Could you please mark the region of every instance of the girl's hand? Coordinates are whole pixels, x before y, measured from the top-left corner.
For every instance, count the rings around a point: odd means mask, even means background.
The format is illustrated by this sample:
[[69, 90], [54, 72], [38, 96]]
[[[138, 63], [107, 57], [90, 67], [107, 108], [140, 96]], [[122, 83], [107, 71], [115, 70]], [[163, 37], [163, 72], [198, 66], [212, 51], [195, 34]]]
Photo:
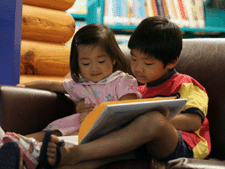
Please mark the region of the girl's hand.
[[82, 123], [87, 115], [90, 113], [88, 112], [82, 112], [84, 113], [80, 113], [80, 123]]
[[76, 113], [80, 113], [80, 122], [82, 123], [85, 118], [89, 113], [90, 112], [94, 109], [95, 105], [96, 104], [91, 104], [85, 103], [85, 101], [83, 100], [75, 103], [76, 105]]
[[87, 112], [88, 113], [92, 111], [94, 109], [95, 105], [96, 104], [91, 103], [93, 104], [89, 103], [91, 104], [85, 103], [85, 101], [83, 100], [75, 103], [76, 105], [76, 113], [80, 113], [81, 114]]
[[23, 84], [17, 84], [16, 87], [21, 87], [25, 88], [26, 86]]

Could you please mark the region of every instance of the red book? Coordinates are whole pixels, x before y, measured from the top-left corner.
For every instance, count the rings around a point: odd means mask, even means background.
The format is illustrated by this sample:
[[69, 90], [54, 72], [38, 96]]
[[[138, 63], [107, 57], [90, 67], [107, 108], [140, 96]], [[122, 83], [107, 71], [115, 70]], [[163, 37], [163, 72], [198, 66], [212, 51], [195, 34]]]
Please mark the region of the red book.
[[179, 5], [181, 15], [182, 19], [187, 20], [187, 16], [185, 12], [184, 6], [182, 0], [177, 0]]
[[152, 0], [153, 8], [155, 15], [156, 17], [158, 14], [158, 12], [156, 0]]

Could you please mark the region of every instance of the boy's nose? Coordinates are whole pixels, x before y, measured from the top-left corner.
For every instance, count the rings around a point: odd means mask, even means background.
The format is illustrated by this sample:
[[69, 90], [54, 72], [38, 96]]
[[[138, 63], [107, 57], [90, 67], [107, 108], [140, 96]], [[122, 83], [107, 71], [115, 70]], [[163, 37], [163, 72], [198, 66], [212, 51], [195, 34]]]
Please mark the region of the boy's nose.
[[142, 65], [143, 64], [137, 63], [135, 67], [135, 71], [138, 72], [143, 72], [143, 68]]

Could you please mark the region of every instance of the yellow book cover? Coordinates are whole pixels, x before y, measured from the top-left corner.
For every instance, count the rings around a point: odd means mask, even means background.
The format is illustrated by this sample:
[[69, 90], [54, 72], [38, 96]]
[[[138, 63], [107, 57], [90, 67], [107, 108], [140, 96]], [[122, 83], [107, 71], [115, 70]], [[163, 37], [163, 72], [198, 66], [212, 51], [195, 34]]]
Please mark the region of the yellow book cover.
[[170, 120], [177, 114], [182, 111], [186, 103], [187, 99], [176, 99], [176, 97], [165, 97], [163, 98], [154, 98], [140, 99], [121, 101], [110, 102], [106, 102], [102, 103], [98, 106], [91, 112], [88, 115], [84, 120], [80, 128], [79, 133], [78, 140], [80, 144], [86, 143], [96, 139], [109, 133], [119, 129], [125, 126], [138, 116], [147, 112], [154, 110], [165, 111], [166, 108], [170, 113], [167, 120]]

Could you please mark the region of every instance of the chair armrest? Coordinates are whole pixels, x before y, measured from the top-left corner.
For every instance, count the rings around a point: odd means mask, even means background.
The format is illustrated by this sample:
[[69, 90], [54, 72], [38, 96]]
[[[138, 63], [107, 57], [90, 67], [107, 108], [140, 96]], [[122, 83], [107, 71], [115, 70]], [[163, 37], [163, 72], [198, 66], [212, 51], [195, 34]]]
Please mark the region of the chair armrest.
[[6, 131], [10, 131], [22, 134], [24, 135], [40, 131], [48, 125], [48, 124], [56, 119], [64, 117], [75, 113], [75, 105], [73, 101], [67, 95], [60, 93], [53, 92], [41, 90], [36, 89], [22, 88], [11, 86], [0, 85], [0, 126]]

